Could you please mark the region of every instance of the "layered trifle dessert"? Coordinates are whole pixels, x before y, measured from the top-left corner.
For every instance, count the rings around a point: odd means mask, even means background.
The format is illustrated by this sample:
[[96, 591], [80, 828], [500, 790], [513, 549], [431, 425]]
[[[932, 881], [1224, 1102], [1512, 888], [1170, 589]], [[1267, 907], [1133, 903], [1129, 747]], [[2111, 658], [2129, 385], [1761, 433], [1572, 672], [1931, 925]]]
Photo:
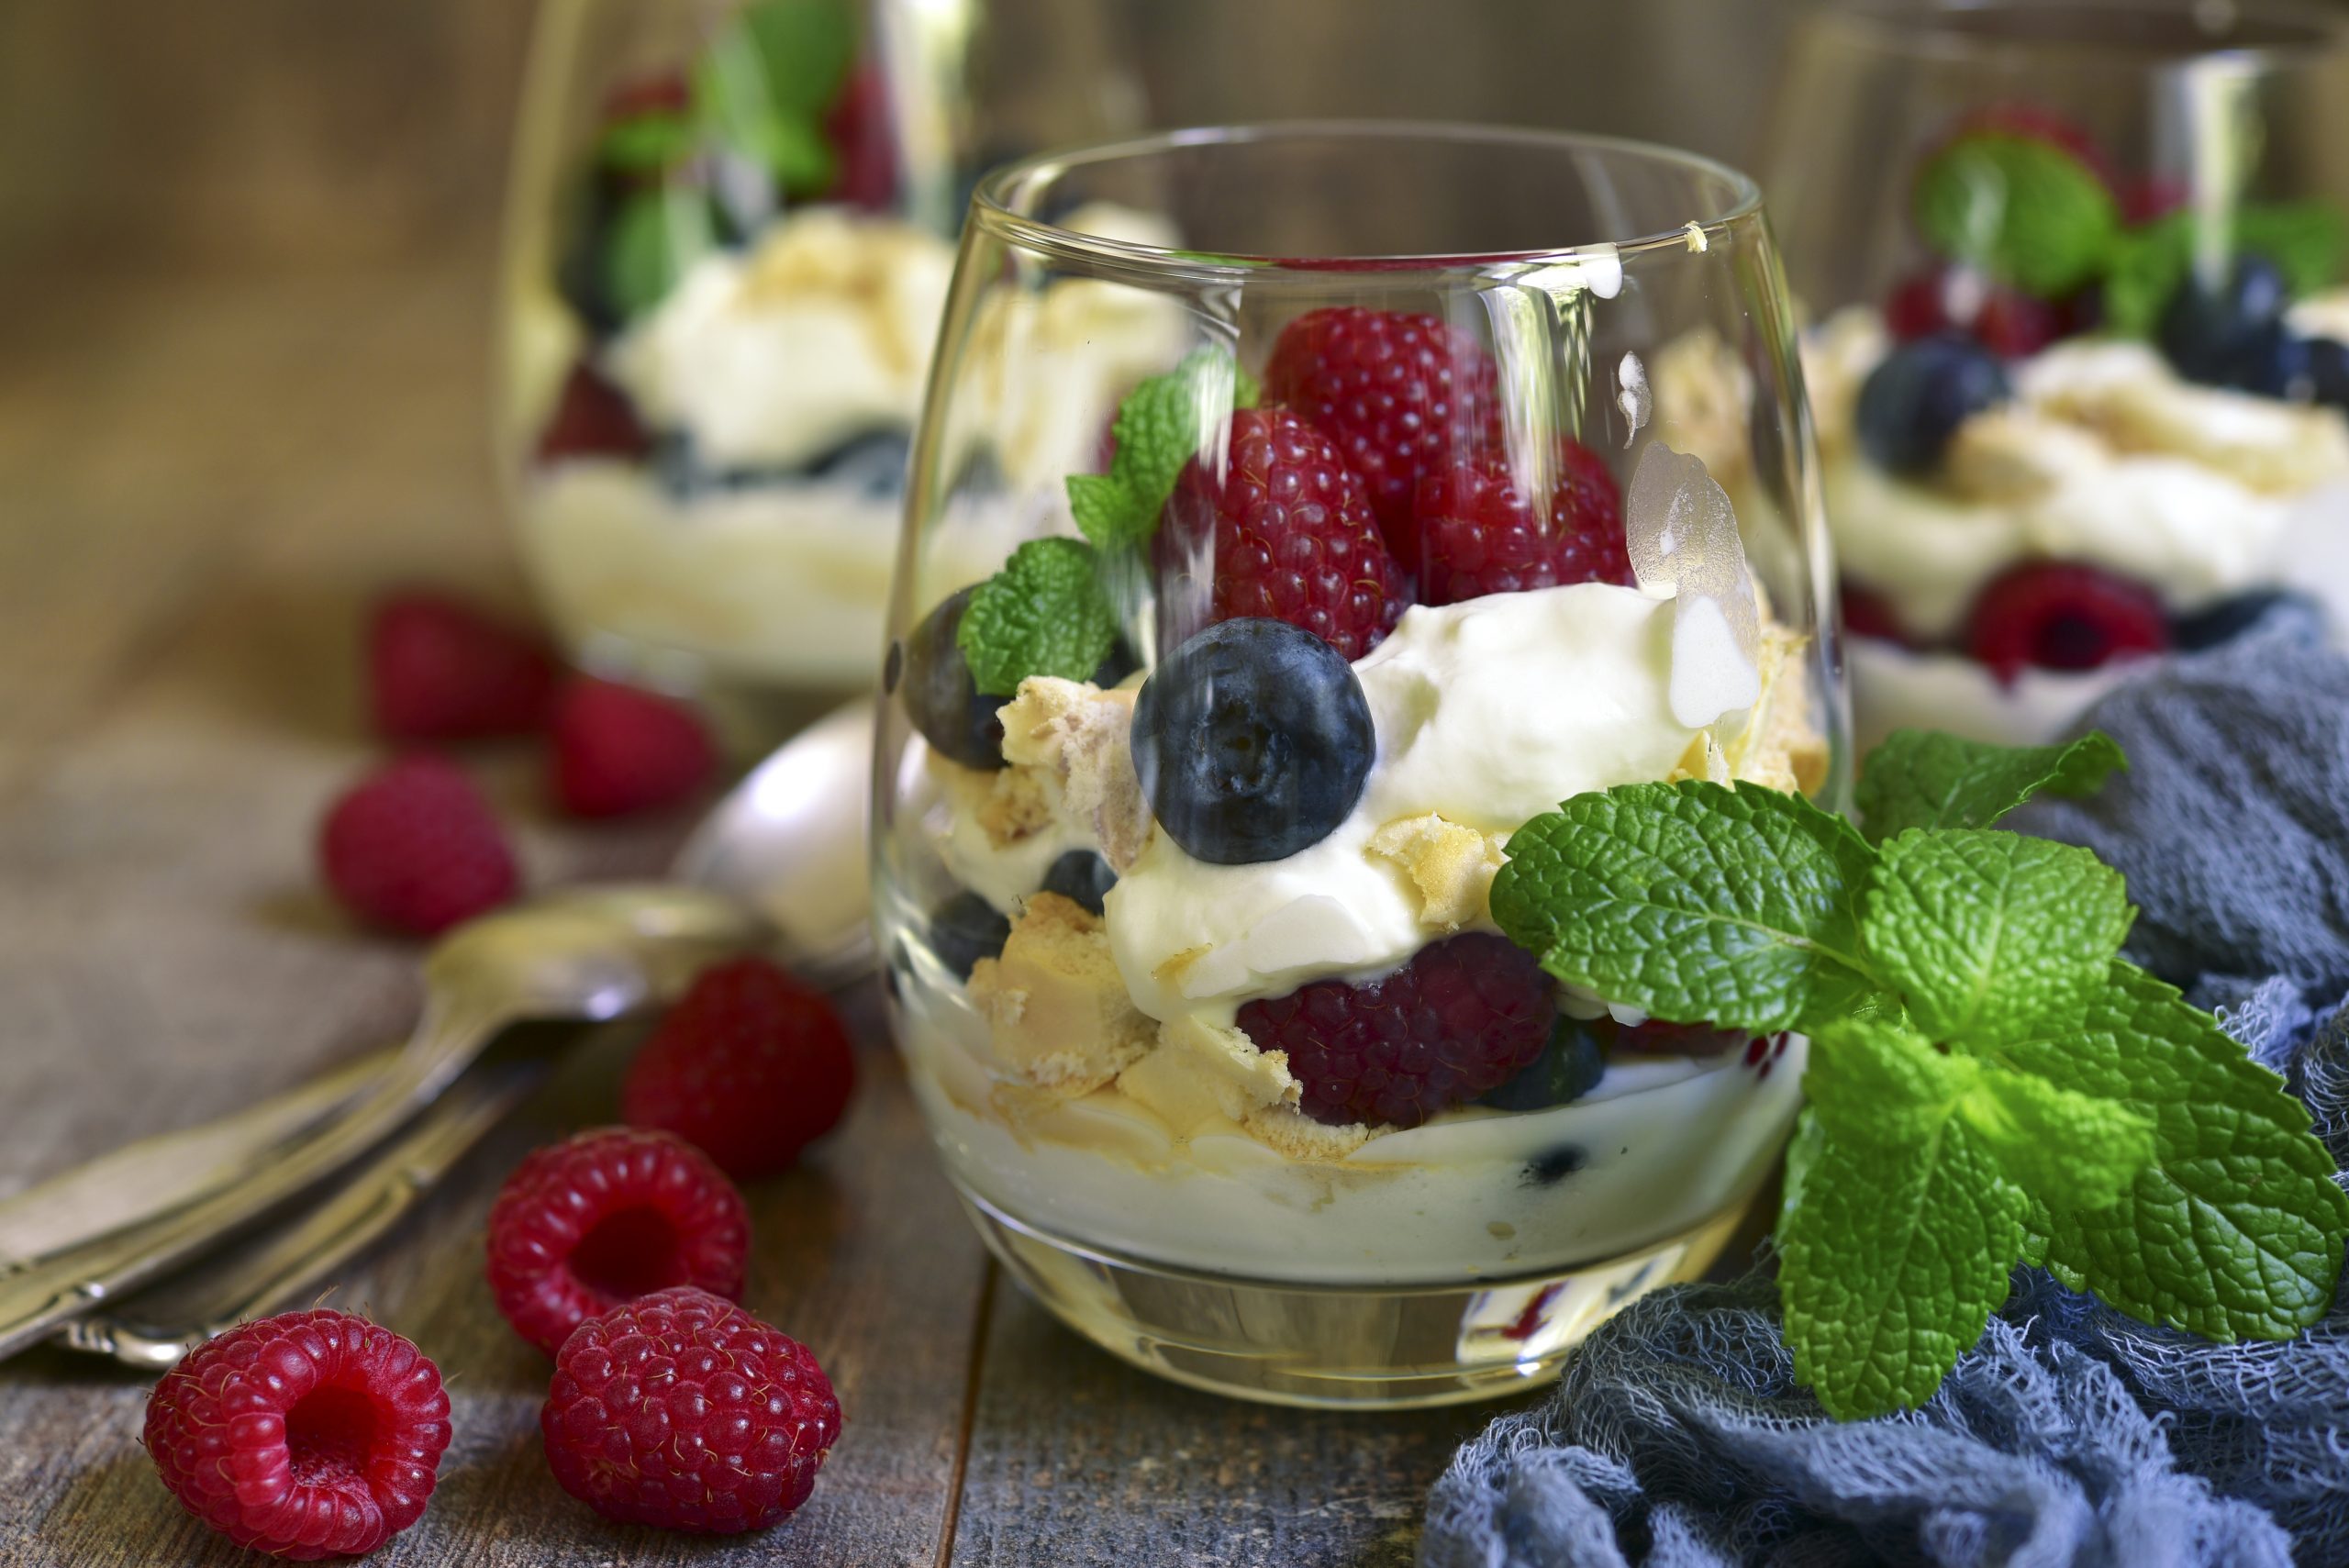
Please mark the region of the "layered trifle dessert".
[[[560, 627], [583, 657], [674, 684], [849, 688], [874, 679], [903, 501], [907, 455], [954, 263], [950, 238], [909, 217], [886, 83], [863, 39], [855, 0], [762, 0], [735, 13], [685, 69], [640, 75], [614, 91], [566, 187], [553, 242], [516, 281], [509, 313], [511, 384], [524, 437], [517, 501], [526, 561]], [[1119, 293], [1076, 285], [1033, 299], [1014, 329], [1056, 358], [1066, 422], [1008, 431], [991, 450], [1011, 483], [1082, 462], [1119, 395], [1165, 352], [1167, 323]], [[982, 576], [1030, 526], [1007, 505], [990, 526], [967, 528], [969, 577]]]
[[[1731, 502], [1702, 463], [1634, 425], [1636, 459], [1578, 441], [1553, 411], [1531, 426], [1484, 335], [1421, 311], [1340, 306], [1289, 313], [1257, 363], [1202, 347], [1128, 397], [1098, 462], [1071, 477], [1065, 536], [1029, 541], [987, 582], [930, 603], [891, 654], [887, 688], [914, 733], [885, 779], [882, 928], [909, 1068], [952, 1176], [974, 1202], [1066, 1245], [1164, 1269], [1315, 1286], [1495, 1284], [1460, 1335], [1554, 1350], [1565, 1324], [1667, 1276], [1639, 1259], [1740, 1209], [1774, 1162], [1799, 1099], [1802, 1040], [1724, 1034], [1699, 1019], [1657, 1019], [1554, 982], [1497, 927], [1487, 899], [1514, 829], [1573, 795], [1635, 781], [1696, 778], [1815, 793], [1829, 774], [1826, 721], [1807, 636], [1784, 625], [1748, 570]], [[1630, 1259], [1588, 1301], [1541, 1282], [1588, 1262]], [[1575, 308], [1607, 310], [1620, 268], [1587, 272]], [[1644, 384], [1635, 354], [1618, 372], [1625, 387]]]
[[2343, 216], [2324, 204], [2189, 206], [2187, 187], [2127, 177], [2080, 131], [2044, 111], [2006, 108], [1971, 113], [1929, 150], [1913, 176], [1911, 226], [1928, 258], [1874, 304], [1844, 307], [1809, 331], [1803, 346], [1829, 517], [1841, 568], [1857, 731], [1863, 745], [1902, 725], [1935, 727], [1987, 740], [2044, 740], [2145, 661], [2229, 641], [2295, 599], [2340, 619], [2349, 591], [2349, 296], [2341, 285]]

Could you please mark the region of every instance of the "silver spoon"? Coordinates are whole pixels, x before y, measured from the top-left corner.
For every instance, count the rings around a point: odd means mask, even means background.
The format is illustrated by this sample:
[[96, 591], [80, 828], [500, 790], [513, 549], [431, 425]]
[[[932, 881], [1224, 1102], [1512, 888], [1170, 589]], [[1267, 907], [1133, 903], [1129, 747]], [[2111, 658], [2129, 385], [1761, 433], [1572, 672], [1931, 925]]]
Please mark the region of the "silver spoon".
[[[427, 1003], [416, 1033], [371, 1088], [313, 1131], [261, 1142], [233, 1184], [198, 1194], [0, 1276], [0, 1360], [201, 1252], [352, 1162], [440, 1095], [505, 1026], [528, 1019], [604, 1020], [675, 996], [710, 961], [751, 948], [781, 951], [818, 983], [842, 983], [871, 962], [864, 919], [863, 841], [873, 710], [862, 703], [823, 720], [756, 769], [718, 809], [678, 857], [679, 874], [707, 885], [643, 884], [575, 888], [468, 922], [436, 945], [424, 963]], [[784, 931], [753, 904], [789, 917]]]

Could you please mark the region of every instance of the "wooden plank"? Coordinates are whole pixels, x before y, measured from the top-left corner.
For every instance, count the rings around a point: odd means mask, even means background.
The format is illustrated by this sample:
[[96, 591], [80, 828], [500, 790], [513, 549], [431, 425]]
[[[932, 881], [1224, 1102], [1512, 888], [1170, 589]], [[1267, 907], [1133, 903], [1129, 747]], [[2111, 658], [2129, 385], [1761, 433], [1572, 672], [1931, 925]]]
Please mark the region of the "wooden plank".
[[1391, 1414], [1309, 1411], [1242, 1403], [1174, 1385], [1119, 1362], [1060, 1325], [996, 1271], [973, 1418], [970, 1450], [952, 1561], [960, 1568], [1404, 1568], [1412, 1562], [1426, 1494], [1456, 1449], [1503, 1405]]

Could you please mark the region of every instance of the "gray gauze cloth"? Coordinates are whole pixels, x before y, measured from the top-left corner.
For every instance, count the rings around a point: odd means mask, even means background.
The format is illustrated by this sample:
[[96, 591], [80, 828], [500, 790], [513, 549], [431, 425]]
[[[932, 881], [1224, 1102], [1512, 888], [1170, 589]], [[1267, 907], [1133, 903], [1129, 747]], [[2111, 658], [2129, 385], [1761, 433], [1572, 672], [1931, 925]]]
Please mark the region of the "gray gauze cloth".
[[[2142, 1325], [2030, 1268], [2017, 1272], [2015, 1295], [1933, 1398], [1917, 1412], [1839, 1425], [1794, 1383], [1767, 1260], [1739, 1283], [1672, 1287], [1638, 1301], [1592, 1334], [1542, 1404], [1497, 1419], [1462, 1450], [1432, 1492], [1420, 1549], [1422, 1568], [1692, 1568], [1735, 1564], [2109, 1565], [2349, 1565], [2349, 1300], [2294, 1342], [2224, 1345]], [[2228, 1028], [2301, 1095], [2336, 1160], [2349, 1166], [2349, 662], [2324, 651], [2288, 615], [2215, 652], [2183, 658], [2115, 692], [2090, 718], [2123, 744], [2134, 771], [2093, 800], [2037, 805], [2014, 825], [2088, 846], [2125, 873], [2141, 906], [2131, 955], [2219, 1010]]]

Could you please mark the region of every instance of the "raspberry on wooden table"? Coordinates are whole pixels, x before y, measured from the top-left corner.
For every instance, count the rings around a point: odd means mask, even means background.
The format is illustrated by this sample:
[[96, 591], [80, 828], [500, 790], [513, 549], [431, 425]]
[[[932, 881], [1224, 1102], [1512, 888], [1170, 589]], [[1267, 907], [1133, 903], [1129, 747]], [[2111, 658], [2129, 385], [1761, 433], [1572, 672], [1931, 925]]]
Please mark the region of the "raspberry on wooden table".
[[1281, 331], [1265, 367], [1264, 384], [1266, 400], [1292, 406], [1330, 438], [1350, 465], [1362, 475], [1377, 518], [1399, 550], [1399, 529], [1408, 527], [1416, 488], [1425, 475], [1449, 463], [1466, 442], [1480, 439], [1498, 417], [1497, 373], [1493, 358], [1474, 335], [1431, 315], [1353, 307], [1327, 307], [1297, 317]]
[[619, 816], [675, 805], [692, 796], [708, 781], [718, 762], [715, 748], [699, 717], [689, 706], [654, 693], [583, 676], [571, 682], [557, 698], [550, 726], [553, 760], [553, 792], [560, 807], [573, 816], [594, 817]]
[[241, 1546], [299, 1561], [368, 1554], [418, 1519], [435, 1486], [438, 1466], [451, 1440], [450, 1407], [438, 1368], [405, 1338], [347, 1313], [315, 1309], [246, 1323], [196, 1348], [157, 1385], [147, 1406], [143, 1441], [170, 1492], [190, 1512]]
[[787, 1169], [805, 1146], [832, 1129], [846, 1108], [854, 1083], [854, 1058], [847, 1029], [826, 996], [768, 961], [752, 956], [724, 962], [702, 972], [635, 1057], [622, 1087], [622, 1116], [630, 1125], [665, 1129], [692, 1142], [732, 1177], [747, 1179]]
[[1367, 653], [1393, 628], [1408, 599], [1408, 576], [1393, 557], [1373, 517], [1362, 482], [1325, 435], [1291, 409], [1264, 407], [1233, 414], [1224, 471], [1211, 477], [1197, 457], [1184, 466], [1153, 544], [1168, 615], [1162, 635], [1168, 651], [1209, 624], [1242, 617], [1283, 620], [1322, 638], [1350, 661]]
[[367, 634], [368, 673], [373, 726], [382, 736], [397, 740], [441, 740], [529, 733], [542, 722], [555, 686], [557, 665], [544, 642], [452, 597], [422, 590], [388, 595], [374, 606]]
[[1588, 582], [1632, 585], [1635, 581], [1628, 554], [1619, 488], [1603, 458], [1580, 443], [1561, 438], [1548, 506], [1536, 508], [1502, 455], [1461, 462], [1427, 477], [1419, 485], [1411, 532], [1417, 557], [1405, 562], [1419, 571], [1421, 603], [1450, 604], [1491, 595]]
[[550, 1467], [563, 1488], [610, 1519], [685, 1531], [732, 1533], [771, 1527], [804, 1505], [841, 1426], [841, 1410], [828, 1378], [808, 1350], [740, 1308], [705, 1291], [686, 1287], [658, 1292], [584, 1324], [562, 1346], [540, 1426]]
[[366, 777], [334, 802], [322, 826], [318, 850], [325, 881], [342, 904], [368, 920], [413, 934], [430, 935], [503, 903], [516, 892], [518, 877], [505, 832], [488, 804], [462, 772], [442, 758], [417, 755], [393, 761]]
[[532, 1152], [506, 1180], [487, 1221], [487, 1275], [498, 1310], [521, 1336], [551, 1355], [581, 1322], [647, 1294], [688, 1284], [732, 1298], [744, 1287], [749, 1241], [748, 1210], [739, 1191], [703, 1152], [669, 1132], [607, 1127]]
[[1333, 1125], [1361, 1122], [1414, 1128], [1435, 1112], [1498, 1088], [1542, 1054], [1557, 1018], [1550, 984], [1532, 955], [1497, 935], [1472, 931], [1424, 947], [1401, 971], [1363, 986], [1332, 980], [1316, 981], [1284, 997], [1251, 1001], [1240, 1009], [1238, 1023], [1261, 1050], [1286, 1051], [1290, 1071], [1302, 1085], [1301, 1109], [1316, 1120]]

